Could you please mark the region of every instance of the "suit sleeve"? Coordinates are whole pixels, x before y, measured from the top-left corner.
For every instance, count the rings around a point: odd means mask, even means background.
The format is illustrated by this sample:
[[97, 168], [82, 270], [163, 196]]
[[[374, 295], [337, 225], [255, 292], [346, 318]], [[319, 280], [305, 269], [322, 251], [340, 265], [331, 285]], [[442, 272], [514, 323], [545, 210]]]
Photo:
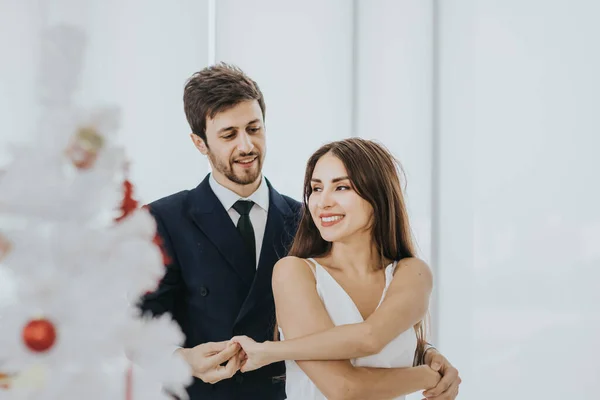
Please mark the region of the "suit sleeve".
[[182, 310], [180, 303], [185, 289], [183, 283], [181, 271], [172, 243], [171, 239], [161, 218], [157, 213], [150, 209], [150, 211], [156, 221], [157, 227], [157, 232], [162, 242], [162, 249], [166, 254], [168, 262], [165, 266], [165, 275], [160, 281], [156, 290], [148, 293], [142, 298], [139, 304], [142, 314], [153, 316], [158, 316], [167, 312], [171, 314], [176, 321], [181, 322], [181, 314]]

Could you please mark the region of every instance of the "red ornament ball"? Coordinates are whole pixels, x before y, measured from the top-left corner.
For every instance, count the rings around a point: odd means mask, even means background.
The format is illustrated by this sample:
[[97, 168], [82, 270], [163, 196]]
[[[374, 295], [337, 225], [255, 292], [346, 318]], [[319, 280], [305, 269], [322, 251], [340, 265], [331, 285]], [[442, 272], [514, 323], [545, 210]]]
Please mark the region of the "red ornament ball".
[[54, 325], [46, 319], [36, 319], [28, 322], [23, 329], [22, 333], [22, 337], [25, 344], [31, 351], [38, 352], [44, 352], [50, 349], [55, 343], [57, 334]]

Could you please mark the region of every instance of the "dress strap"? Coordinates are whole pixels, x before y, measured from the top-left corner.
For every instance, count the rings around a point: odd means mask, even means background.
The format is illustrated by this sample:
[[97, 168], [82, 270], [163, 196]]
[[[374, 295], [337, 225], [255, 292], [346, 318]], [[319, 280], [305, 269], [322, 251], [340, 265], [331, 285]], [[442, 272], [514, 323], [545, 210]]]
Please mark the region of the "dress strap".
[[315, 277], [316, 279], [316, 261], [311, 258], [307, 259], [304, 259], [304, 260], [309, 266]]

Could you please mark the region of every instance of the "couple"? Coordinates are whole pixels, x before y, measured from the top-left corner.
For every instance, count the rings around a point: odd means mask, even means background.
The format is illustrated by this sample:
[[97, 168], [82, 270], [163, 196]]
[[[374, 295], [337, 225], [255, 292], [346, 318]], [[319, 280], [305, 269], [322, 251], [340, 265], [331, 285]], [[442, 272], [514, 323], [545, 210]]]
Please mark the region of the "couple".
[[[180, 192], [149, 204], [170, 262], [157, 289], [143, 298], [142, 311], [154, 316], [169, 311], [185, 333], [185, 345], [176, 351], [191, 365], [195, 378], [188, 390], [191, 399], [233, 399], [289, 400], [339, 399], [392, 399], [420, 390], [431, 400], [455, 399], [460, 381], [457, 370], [434, 348], [425, 343], [423, 325], [433, 281], [428, 266], [415, 258], [395, 159], [380, 145], [363, 139], [349, 139], [324, 145], [308, 160], [302, 204], [277, 192], [261, 173], [265, 152], [265, 102], [257, 84], [236, 67], [220, 63], [192, 75], [184, 90], [184, 109], [192, 131], [191, 137], [198, 150], [208, 157], [213, 171], [195, 189]], [[276, 331], [282, 341], [273, 341]]]

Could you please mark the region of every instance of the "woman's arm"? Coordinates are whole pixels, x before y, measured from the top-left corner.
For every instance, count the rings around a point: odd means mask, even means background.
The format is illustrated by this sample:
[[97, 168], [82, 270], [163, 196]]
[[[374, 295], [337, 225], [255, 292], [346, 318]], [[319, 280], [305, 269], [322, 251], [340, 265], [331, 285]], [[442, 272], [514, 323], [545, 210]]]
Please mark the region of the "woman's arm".
[[[295, 339], [278, 342], [252, 343], [250, 339], [237, 337], [233, 339], [243, 346], [250, 359], [257, 367], [282, 360], [341, 360], [362, 357], [378, 353], [398, 335], [414, 326], [418, 321], [422, 320], [428, 308], [432, 285], [432, 275], [428, 266], [422, 260], [411, 258], [399, 262], [393, 279], [389, 287], [384, 300], [378, 309], [362, 323], [337, 326], [317, 333]], [[309, 269], [304, 260], [293, 258], [281, 259], [275, 269], [285, 268], [284, 264], [299, 265], [294, 268]]]
[[[388, 399], [435, 386], [440, 378], [439, 374], [427, 366], [388, 369], [370, 368], [354, 368], [348, 360], [337, 361], [301, 361], [297, 363], [328, 399]], [[273, 274], [273, 290], [277, 313], [277, 319], [286, 339], [285, 341], [330, 329], [334, 326], [316, 290], [314, 275], [303, 260], [292, 257], [287, 257], [276, 264]]]

